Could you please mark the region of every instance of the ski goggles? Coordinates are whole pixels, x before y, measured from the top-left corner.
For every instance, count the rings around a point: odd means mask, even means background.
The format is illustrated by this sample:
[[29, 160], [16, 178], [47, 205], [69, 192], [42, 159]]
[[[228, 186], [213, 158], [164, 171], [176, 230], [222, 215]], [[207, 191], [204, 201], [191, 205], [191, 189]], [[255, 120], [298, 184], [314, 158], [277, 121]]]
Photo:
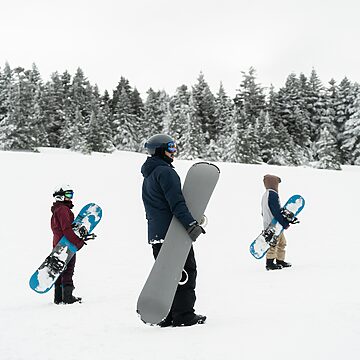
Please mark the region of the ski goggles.
[[68, 199], [72, 199], [74, 194], [74, 192], [70, 190], [71, 191], [65, 191], [64, 193], [64, 197]]
[[176, 153], [177, 151], [177, 147], [175, 142], [168, 142], [167, 145], [166, 151], [168, 151], [170, 153]]

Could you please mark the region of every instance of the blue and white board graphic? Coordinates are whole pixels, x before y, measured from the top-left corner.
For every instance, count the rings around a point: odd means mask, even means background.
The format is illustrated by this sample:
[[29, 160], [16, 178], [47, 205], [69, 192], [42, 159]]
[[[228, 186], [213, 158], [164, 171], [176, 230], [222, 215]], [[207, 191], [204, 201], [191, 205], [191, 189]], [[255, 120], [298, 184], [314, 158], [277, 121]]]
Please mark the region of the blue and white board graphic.
[[[265, 238], [263, 232], [250, 244], [250, 253], [257, 259], [261, 259], [266, 253], [269, 250], [270, 246], [268, 242]], [[289, 211], [295, 215], [293, 216], [297, 216], [303, 208], [305, 204], [305, 200], [299, 195], [292, 195], [286, 203], [283, 208]], [[274, 218], [266, 230], [271, 229], [274, 231], [273, 237], [277, 238], [283, 231], [284, 229], [280, 223]]]
[[[64, 235], [54, 248], [51, 253], [31, 277], [29, 283], [31, 289], [38, 293], [45, 293], [50, 290], [66, 266], [78, 249]], [[91, 233], [102, 217], [102, 210], [98, 205], [91, 203], [83, 207], [73, 222], [74, 231], [79, 237], [78, 228], [76, 225], [81, 226], [85, 226], [89, 234]]]

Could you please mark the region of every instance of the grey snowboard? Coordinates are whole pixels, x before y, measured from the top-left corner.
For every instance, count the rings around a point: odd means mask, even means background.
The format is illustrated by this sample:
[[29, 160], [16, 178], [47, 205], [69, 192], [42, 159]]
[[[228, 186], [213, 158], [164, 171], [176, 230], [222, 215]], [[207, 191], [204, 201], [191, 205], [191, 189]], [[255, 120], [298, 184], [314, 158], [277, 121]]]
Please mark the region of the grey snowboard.
[[[137, 311], [143, 322], [154, 325], [160, 323], [168, 314], [172, 304], [178, 284], [181, 278], [183, 268], [192, 244], [192, 242], [183, 225], [174, 216], [171, 222], [163, 244], [156, 260], [145, 284], [139, 296], [137, 304]], [[188, 207], [193, 217], [200, 222], [218, 180], [220, 172], [217, 166], [205, 162], [201, 162], [193, 165], [189, 170], [186, 177], [183, 188], [183, 193]]]

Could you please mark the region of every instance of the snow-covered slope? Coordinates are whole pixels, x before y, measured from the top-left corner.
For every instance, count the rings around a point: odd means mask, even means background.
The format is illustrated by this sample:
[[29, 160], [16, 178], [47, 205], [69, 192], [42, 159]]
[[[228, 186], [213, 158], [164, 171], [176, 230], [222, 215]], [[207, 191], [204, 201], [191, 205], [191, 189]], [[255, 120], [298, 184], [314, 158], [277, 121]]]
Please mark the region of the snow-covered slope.
[[[360, 351], [360, 262], [359, 258], [360, 246], [357, 206], [360, 202], [360, 167], [346, 167], [340, 172], [309, 169], [220, 163], [220, 180], [206, 212], [209, 222], [206, 233], [195, 244], [198, 266], [198, 277], [196, 310], [208, 316], [206, 325], [183, 328], [159, 328], [146, 326], [138, 318], [135, 312], [137, 298], [153, 262], [151, 251], [146, 241], [146, 224], [141, 197], [142, 178], [139, 169], [146, 155], [122, 152], [110, 155], [96, 154], [86, 156], [62, 150], [42, 149], [41, 154], [0, 152], [1, 175], [0, 240], [0, 267], [2, 276], [0, 296], [0, 360], [47, 360], [174, 359], [292, 359], [357, 359]], [[52, 305], [52, 294], [39, 295], [29, 288], [27, 280], [51, 249], [50, 210], [53, 187], [64, 182], [72, 184], [75, 190], [75, 213], [87, 202], [97, 202], [103, 209], [103, 219], [96, 230], [98, 238], [79, 252], [75, 276], [76, 294], [83, 297], [84, 303], [70, 306]], [[265, 271], [264, 260], [256, 261], [248, 252], [249, 244], [261, 230], [260, 200], [263, 193], [262, 177], [266, 172], [281, 176], [280, 195], [282, 202], [295, 193], [301, 194], [307, 202], [300, 216], [301, 223], [286, 231], [288, 243], [287, 260], [293, 263], [293, 268], [270, 272]], [[192, 161], [176, 161], [175, 166], [182, 180]]]

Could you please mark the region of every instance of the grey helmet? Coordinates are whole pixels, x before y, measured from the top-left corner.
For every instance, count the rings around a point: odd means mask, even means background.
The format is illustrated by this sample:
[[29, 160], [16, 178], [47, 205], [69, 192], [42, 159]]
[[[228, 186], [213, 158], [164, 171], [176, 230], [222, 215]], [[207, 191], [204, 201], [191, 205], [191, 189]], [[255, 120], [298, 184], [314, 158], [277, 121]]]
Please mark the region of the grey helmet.
[[172, 153], [176, 152], [176, 144], [174, 140], [171, 136], [164, 134], [157, 134], [152, 136], [146, 141], [145, 146], [149, 155], [155, 155], [160, 154], [165, 151], [172, 152]]

